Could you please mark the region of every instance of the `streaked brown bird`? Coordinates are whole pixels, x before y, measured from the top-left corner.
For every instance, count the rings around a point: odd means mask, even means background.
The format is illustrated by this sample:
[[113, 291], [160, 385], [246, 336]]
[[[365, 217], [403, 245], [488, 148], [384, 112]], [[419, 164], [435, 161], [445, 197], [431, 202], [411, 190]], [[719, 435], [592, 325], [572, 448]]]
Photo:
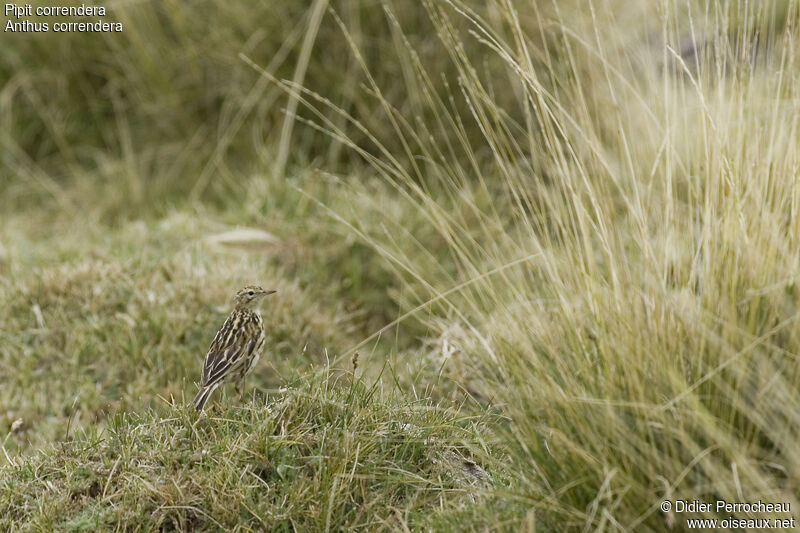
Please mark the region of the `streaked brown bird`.
[[265, 332], [262, 318], [257, 308], [263, 298], [276, 290], [266, 290], [258, 286], [247, 286], [238, 291], [234, 299], [234, 309], [214, 338], [205, 359], [202, 374], [200, 388], [194, 400], [195, 410], [202, 411], [209, 398], [216, 388], [224, 382], [235, 381], [235, 390], [240, 393], [246, 374], [257, 364], [265, 339]]

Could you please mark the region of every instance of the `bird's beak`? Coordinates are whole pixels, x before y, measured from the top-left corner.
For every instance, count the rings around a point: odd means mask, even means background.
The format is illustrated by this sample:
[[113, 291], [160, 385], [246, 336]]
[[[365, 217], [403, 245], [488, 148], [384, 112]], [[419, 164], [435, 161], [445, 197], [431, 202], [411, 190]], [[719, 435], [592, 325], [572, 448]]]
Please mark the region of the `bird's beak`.
[[269, 295], [278, 292], [275, 290], [266, 290], [262, 293], [265, 295]]

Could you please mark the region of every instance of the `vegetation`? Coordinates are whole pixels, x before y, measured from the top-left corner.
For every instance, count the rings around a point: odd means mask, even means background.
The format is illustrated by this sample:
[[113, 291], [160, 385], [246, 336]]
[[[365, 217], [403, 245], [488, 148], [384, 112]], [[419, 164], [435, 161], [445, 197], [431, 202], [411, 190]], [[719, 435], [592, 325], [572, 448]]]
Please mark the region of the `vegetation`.
[[[800, 509], [798, 274], [800, 242], [798, 202], [800, 61], [796, 53], [800, 5], [794, 0], [767, 2], [460, 2], [326, 2], [232, 3], [132, 3], [115, 7], [123, 34], [3, 36], [0, 147], [0, 385], [0, 526], [29, 530], [486, 529], [658, 531], [685, 527], [686, 515], [660, 510], [663, 500], [787, 502]], [[221, 394], [212, 416], [199, 418], [187, 409], [208, 342], [228, 310], [225, 303], [234, 289], [252, 281], [279, 289], [265, 310], [269, 346], [244, 401]], [[358, 379], [349, 365], [359, 352]]]
[[478, 528], [491, 526], [474, 506], [489, 475], [469, 458], [471, 447], [482, 453], [476, 440], [486, 421], [454, 416], [429, 404], [388, 398], [379, 389], [351, 379], [351, 387], [335, 387], [327, 379], [319, 383], [297, 384], [274, 400], [252, 402], [244, 407], [226, 409], [224, 414], [198, 418], [193, 409], [172, 404], [171, 417], [117, 414], [102, 435], [93, 430], [21, 464], [1, 480], [4, 496], [0, 524], [6, 531], [21, 522], [40, 530], [92, 531], [118, 529], [135, 531], [223, 529], [227, 531], [274, 530], [376, 529], [408, 526], [426, 529], [457, 519], [469, 519]]

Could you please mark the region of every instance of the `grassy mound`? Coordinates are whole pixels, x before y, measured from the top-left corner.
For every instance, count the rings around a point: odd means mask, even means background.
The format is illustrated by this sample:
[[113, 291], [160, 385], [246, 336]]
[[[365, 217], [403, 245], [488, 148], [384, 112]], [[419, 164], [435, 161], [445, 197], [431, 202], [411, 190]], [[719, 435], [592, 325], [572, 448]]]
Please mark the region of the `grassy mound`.
[[117, 415], [105, 432], [84, 432], [71, 441], [53, 446], [27, 461], [15, 461], [0, 479], [0, 530], [32, 529], [41, 531], [152, 530], [213, 530], [244, 531], [264, 529], [306, 531], [354, 529], [372, 530], [431, 527], [438, 521], [469, 517], [476, 528], [488, 527], [487, 516], [480, 520], [484, 489], [494, 484], [491, 474], [479, 465], [488, 454], [477, 438], [485, 429], [485, 420], [466, 417], [426, 403], [407, 402], [358, 382], [333, 386], [330, 379], [318, 379], [266, 400], [260, 398], [240, 407], [214, 405], [208, 416], [199, 417], [189, 408], [173, 406], [139, 415]]

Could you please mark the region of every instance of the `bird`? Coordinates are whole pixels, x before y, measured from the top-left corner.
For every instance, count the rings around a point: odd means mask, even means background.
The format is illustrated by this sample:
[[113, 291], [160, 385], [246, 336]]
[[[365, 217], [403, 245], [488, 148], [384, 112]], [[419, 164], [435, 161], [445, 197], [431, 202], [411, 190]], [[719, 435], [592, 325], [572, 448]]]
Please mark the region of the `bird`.
[[209, 398], [216, 388], [224, 382], [235, 381], [235, 389], [240, 395], [245, 376], [258, 361], [266, 336], [262, 318], [258, 310], [259, 305], [264, 297], [277, 291], [264, 289], [260, 286], [250, 285], [239, 290], [234, 297], [234, 309], [214, 337], [205, 359], [202, 371], [200, 388], [194, 400], [194, 406], [197, 411], [202, 411]]

